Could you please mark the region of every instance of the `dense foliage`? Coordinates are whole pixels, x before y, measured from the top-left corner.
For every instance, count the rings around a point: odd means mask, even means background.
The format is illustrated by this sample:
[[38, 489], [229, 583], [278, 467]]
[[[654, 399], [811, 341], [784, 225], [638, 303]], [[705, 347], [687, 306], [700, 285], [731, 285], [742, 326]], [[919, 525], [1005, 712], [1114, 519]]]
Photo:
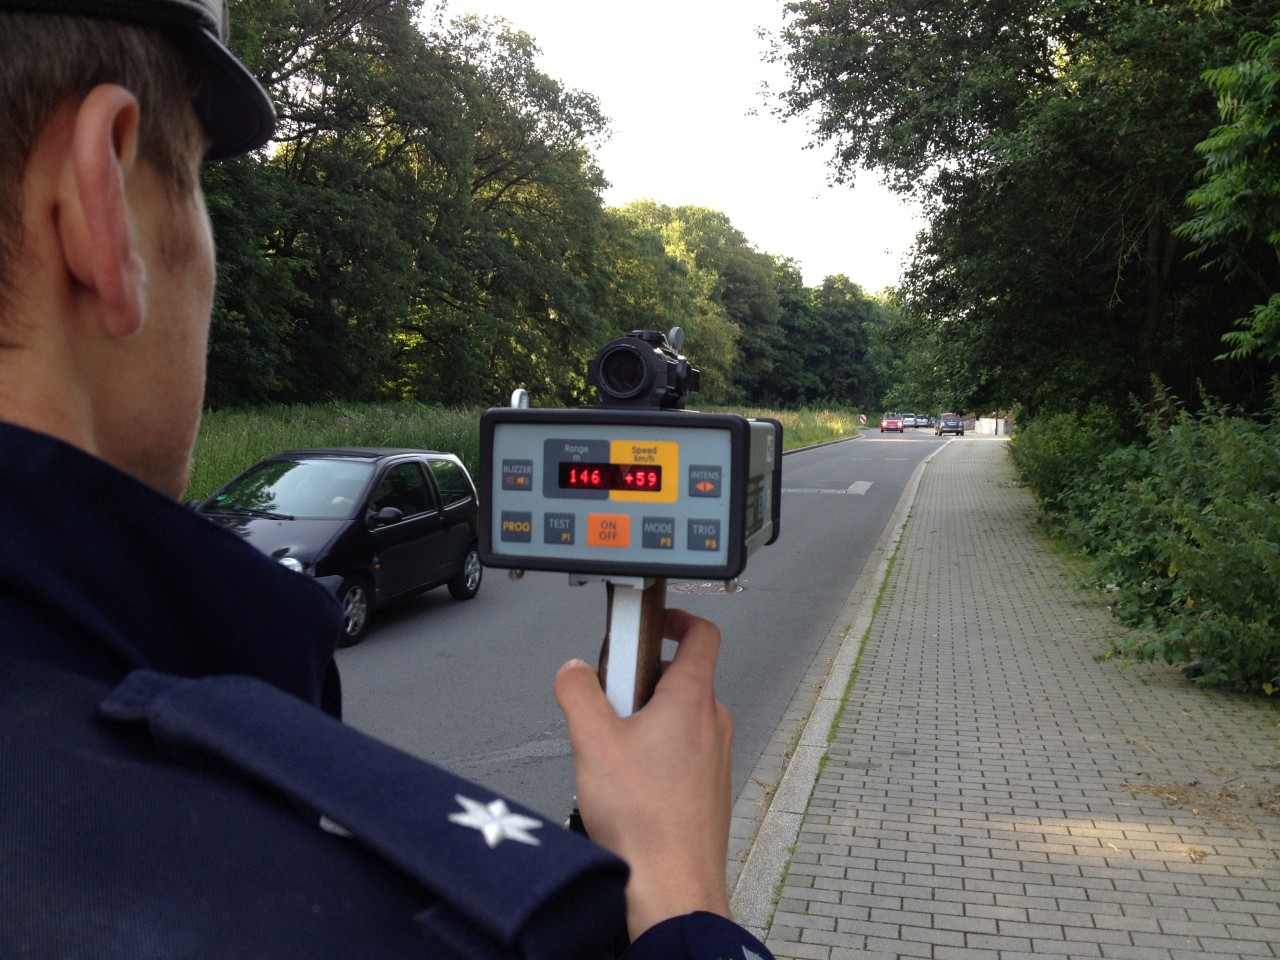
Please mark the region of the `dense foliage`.
[[615, 210], [603, 207], [605, 177], [592, 152], [607, 134], [608, 121], [594, 95], [568, 88], [539, 69], [534, 39], [501, 20], [447, 17], [427, 0], [235, 0], [233, 44], [269, 90], [281, 116], [276, 142], [259, 154], [207, 167], [205, 185], [219, 246], [220, 279], [211, 338], [208, 401], [215, 408], [252, 404], [393, 400], [463, 406], [505, 400], [516, 386], [527, 388], [540, 405], [585, 400], [585, 361], [611, 338], [635, 329], [686, 328], [686, 351], [703, 370], [701, 402], [803, 403], [820, 401], [875, 407], [895, 348], [880, 341], [881, 373], [868, 370], [870, 344], [893, 310], [841, 276], [807, 289], [790, 260], [761, 252], [718, 211], [646, 202]]
[[[1010, 450], [1056, 528], [1095, 561], [1094, 582], [1109, 593], [1118, 617], [1137, 627], [1129, 652], [1181, 664], [1204, 681], [1272, 694], [1280, 685], [1280, 446], [1275, 429], [1280, 336], [1280, 2], [1269, 0], [978, 0], [963, 4], [884, 0], [793, 0], [772, 52], [790, 76], [778, 108], [785, 115], [810, 118], [839, 178], [851, 179], [867, 166], [923, 205], [927, 220], [884, 338], [898, 350], [889, 397], [918, 397], [968, 410], [1013, 409], [1019, 425]], [[1197, 398], [1194, 407], [1172, 402], [1171, 395]]]
[[1024, 414], [1081, 411], [1097, 401], [1119, 410], [1131, 396], [1150, 399], [1153, 382], [1190, 397], [1200, 389], [1253, 410], [1263, 406], [1280, 347], [1276, 245], [1280, 172], [1270, 138], [1277, 107], [1277, 3], [1212, 0], [979, 0], [963, 4], [873, 0], [799, 0], [787, 4], [788, 19], [772, 55], [787, 67], [791, 84], [779, 101], [783, 114], [812, 118], [817, 139], [831, 148], [835, 175], [851, 180], [866, 165], [923, 204], [928, 223], [900, 292], [903, 311], [894, 326], [909, 395], [951, 397], [959, 409], [1021, 408]]
[[1081, 418], [1063, 414], [1040, 418], [1019, 430], [1009, 446], [1016, 466], [1039, 496], [1054, 527], [1092, 560], [1088, 580], [1108, 593], [1115, 616], [1136, 629], [1123, 644], [1124, 653], [1146, 659], [1159, 657], [1182, 666], [1196, 681], [1267, 694], [1280, 692], [1280, 438], [1275, 426], [1280, 398], [1277, 392], [1263, 418], [1247, 417], [1220, 404], [1205, 403], [1197, 414], [1163, 396], [1145, 419], [1145, 438], [1125, 444], [1115, 422], [1097, 408]]

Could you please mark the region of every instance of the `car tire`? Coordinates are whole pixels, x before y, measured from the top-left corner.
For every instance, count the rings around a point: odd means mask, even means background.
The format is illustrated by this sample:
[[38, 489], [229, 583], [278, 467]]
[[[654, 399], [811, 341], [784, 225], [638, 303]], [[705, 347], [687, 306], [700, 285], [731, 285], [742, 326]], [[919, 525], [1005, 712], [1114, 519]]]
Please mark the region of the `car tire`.
[[367, 580], [362, 575], [352, 575], [343, 580], [337, 595], [343, 614], [343, 627], [338, 647], [349, 647], [358, 644], [363, 638], [366, 631], [371, 613], [372, 602], [371, 595]]
[[468, 600], [473, 598], [478, 592], [483, 576], [483, 567], [479, 558], [477, 546], [473, 543], [470, 547], [463, 563], [462, 570], [446, 585], [450, 594], [455, 600]]

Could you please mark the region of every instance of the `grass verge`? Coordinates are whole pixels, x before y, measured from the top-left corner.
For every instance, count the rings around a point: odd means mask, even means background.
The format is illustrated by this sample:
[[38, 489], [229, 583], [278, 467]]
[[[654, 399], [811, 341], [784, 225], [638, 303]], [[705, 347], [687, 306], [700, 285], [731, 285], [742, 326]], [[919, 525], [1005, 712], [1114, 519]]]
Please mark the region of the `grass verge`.
[[[206, 412], [195, 445], [192, 474], [184, 499], [204, 499], [225, 482], [260, 459], [282, 450], [311, 447], [354, 446], [385, 446], [443, 450], [457, 454], [474, 474], [479, 470], [479, 421], [484, 408], [443, 408], [411, 403], [379, 404], [335, 403], [262, 407]], [[776, 419], [783, 424], [784, 450], [855, 436], [859, 430], [856, 413], [836, 410], [776, 411], [762, 409], [720, 408], [712, 411]]]

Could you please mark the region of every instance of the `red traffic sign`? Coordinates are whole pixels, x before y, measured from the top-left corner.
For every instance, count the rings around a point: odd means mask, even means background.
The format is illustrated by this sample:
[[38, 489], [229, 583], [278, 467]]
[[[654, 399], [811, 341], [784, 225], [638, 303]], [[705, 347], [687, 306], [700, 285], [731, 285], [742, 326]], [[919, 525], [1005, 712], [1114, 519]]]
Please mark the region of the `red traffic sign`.
[[859, 420], [861, 425], [866, 425], [867, 421], [867, 417], [865, 413], [859, 415]]

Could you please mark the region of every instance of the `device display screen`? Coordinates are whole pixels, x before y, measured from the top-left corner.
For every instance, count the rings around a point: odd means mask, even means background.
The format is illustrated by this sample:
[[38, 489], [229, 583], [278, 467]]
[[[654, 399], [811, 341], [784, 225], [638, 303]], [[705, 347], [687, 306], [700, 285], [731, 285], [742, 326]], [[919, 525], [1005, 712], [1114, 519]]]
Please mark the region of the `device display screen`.
[[560, 462], [558, 480], [560, 489], [581, 490], [631, 491], [655, 492], [662, 490], [662, 469], [661, 465], [643, 464]]

